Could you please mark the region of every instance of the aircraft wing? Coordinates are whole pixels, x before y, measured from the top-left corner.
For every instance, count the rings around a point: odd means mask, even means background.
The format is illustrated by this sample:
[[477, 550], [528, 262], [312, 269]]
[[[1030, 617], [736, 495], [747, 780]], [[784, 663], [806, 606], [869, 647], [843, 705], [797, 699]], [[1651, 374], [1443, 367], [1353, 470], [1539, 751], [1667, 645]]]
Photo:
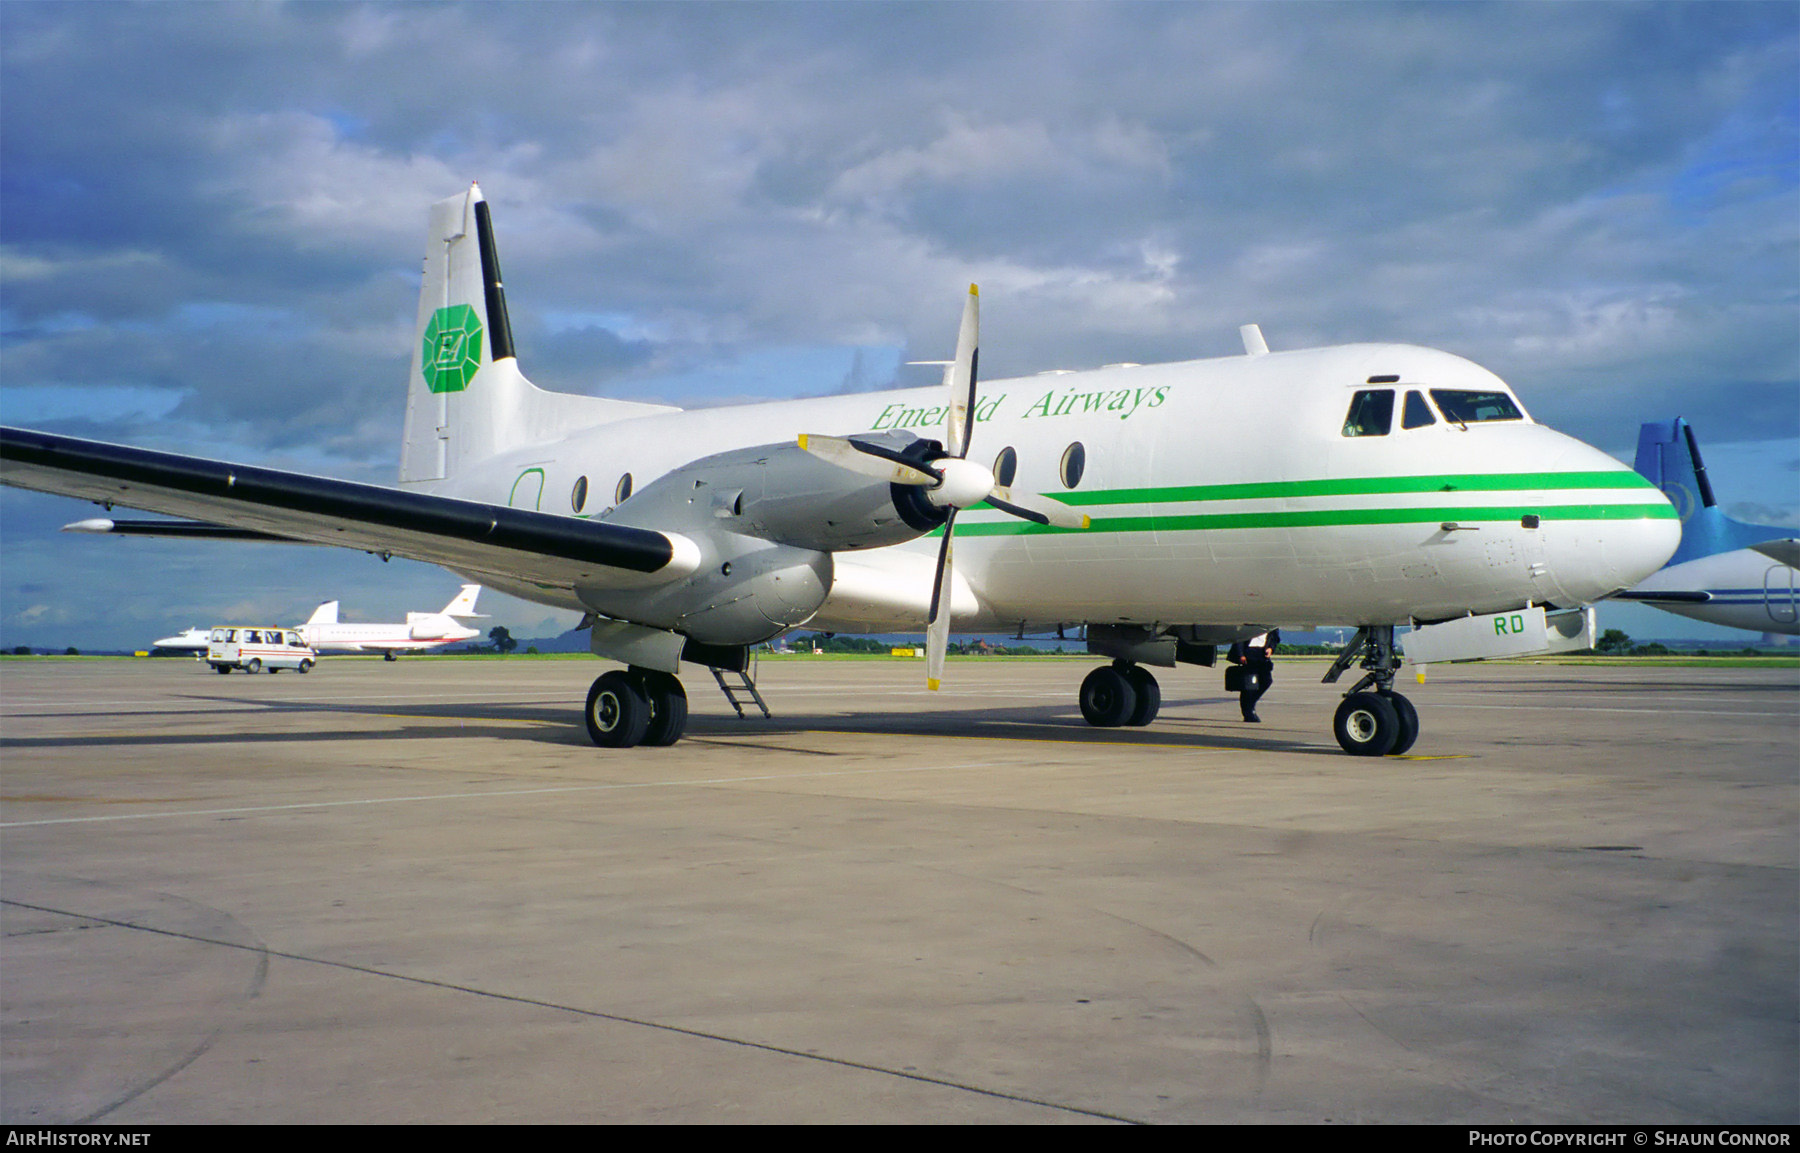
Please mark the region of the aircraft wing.
[[692, 573], [701, 561], [697, 545], [680, 535], [327, 478], [116, 445], [15, 428], [0, 428], [0, 482], [18, 487], [194, 519], [235, 532], [263, 534], [270, 539], [350, 547], [438, 564], [463, 572], [490, 572], [559, 587], [637, 588], [665, 583]]

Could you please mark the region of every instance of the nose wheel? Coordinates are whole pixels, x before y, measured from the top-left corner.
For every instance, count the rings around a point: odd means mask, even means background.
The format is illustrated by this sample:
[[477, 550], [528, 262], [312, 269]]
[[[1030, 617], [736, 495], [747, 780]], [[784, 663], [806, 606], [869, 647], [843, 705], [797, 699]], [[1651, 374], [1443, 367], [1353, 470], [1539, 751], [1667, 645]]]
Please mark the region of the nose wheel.
[[1362, 626], [1322, 679], [1324, 683], [1333, 683], [1360, 656], [1365, 675], [1342, 700], [1334, 715], [1333, 730], [1339, 744], [1349, 754], [1359, 756], [1401, 755], [1411, 749], [1421, 730], [1418, 712], [1407, 698], [1393, 691], [1393, 683], [1401, 662], [1393, 643], [1393, 626]]

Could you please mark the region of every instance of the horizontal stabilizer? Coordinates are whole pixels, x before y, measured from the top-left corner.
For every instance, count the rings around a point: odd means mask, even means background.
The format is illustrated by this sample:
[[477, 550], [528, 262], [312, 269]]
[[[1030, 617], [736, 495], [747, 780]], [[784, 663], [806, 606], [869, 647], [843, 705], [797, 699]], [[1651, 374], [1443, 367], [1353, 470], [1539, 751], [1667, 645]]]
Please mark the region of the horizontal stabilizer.
[[1753, 550], [1789, 567], [1800, 568], [1800, 539], [1787, 538], [1783, 539], [1763, 541], [1750, 546]]
[[1710, 602], [1713, 598], [1712, 593], [1701, 590], [1667, 590], [1663, 591], [1631, 589], [1616, 593], [1609, 599], [1656, 604], [1660, 603], [1679, 604], [1696, 604]]

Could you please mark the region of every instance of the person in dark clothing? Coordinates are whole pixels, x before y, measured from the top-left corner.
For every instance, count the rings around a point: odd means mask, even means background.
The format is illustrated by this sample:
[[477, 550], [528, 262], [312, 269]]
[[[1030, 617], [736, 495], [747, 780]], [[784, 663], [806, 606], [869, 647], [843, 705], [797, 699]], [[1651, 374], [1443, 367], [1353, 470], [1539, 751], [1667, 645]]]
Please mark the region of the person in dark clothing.
[[1267, 633], [1233, 644], [1228, 652], [1227, 661], [1238, 668], [1240, 704], [1243, 720], [1250, 723], [1261, 723], [1256, 711], [1256, 703], [1272, 684], [1273, 656], [1279, 641], [1279, 629], [1272, 629]]

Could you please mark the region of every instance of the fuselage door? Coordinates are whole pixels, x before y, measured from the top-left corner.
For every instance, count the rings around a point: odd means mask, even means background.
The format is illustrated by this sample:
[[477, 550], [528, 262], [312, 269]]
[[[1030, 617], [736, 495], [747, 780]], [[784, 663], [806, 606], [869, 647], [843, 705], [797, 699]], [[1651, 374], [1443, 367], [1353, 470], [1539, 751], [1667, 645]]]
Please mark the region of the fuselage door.
[[1793, 567], [1778, 564], [1770, 566], [1765, 572], [1764, 581], [1765, 608], [1772, 621], [1784, 624], [1793, 624], [1800, 615], [1800, 601], [1796, 598], [1795, 571]]

